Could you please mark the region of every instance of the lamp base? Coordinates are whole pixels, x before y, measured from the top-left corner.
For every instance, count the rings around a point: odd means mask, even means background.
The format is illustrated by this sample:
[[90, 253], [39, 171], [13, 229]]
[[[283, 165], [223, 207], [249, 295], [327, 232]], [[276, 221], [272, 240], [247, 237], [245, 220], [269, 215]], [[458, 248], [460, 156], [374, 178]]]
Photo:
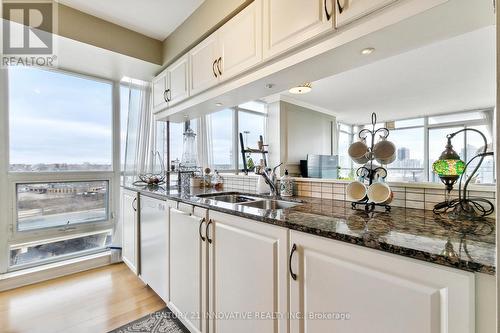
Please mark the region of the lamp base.
[[469, 203], [464, 201], [461, 201], [456, 204], [454, 208], [448, 215], [450, 219], [459, 220], [474, 220], [479, 219], [479, 217], [476, 211], [473, 206]]

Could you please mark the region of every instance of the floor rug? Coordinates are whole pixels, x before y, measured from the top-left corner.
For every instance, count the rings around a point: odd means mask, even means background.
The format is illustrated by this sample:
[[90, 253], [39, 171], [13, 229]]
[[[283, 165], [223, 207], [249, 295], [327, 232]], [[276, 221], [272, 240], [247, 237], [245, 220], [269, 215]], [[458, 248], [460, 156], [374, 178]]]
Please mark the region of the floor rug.
[[168, 308], [163, 309], [143, 317], [114, 330], [108, 333], [190, 333]]

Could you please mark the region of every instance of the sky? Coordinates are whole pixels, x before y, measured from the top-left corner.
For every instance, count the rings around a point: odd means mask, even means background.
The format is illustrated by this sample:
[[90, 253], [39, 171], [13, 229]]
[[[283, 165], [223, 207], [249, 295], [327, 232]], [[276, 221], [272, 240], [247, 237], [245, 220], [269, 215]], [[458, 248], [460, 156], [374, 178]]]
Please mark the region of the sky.
[[9, 68], [10, 139], [10, 164], [62, 163], [79, 164], [86, 162], [100, 164], [111, 164], [112, 160], [112, 85], [108, 83], [40, 69], [17, 67]]

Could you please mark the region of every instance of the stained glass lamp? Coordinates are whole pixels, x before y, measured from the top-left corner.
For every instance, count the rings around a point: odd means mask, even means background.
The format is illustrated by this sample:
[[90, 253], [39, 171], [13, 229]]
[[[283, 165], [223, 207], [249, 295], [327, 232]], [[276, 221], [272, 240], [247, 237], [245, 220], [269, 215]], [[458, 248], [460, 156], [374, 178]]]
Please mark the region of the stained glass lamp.
[[[458, 199], [449, 200], [436, 204], [434, 208], [434, 213], [444, 213], [450, 210], [449, 217], [455, 219], [477, 220], [494, 213], [494, 207], [492, 203], [484, 198], [470, 197], [467, 188], [486, 156], [492, 156], [494, 152], [487, 152], [487, 140], [483, 133], [473, 128], [465, 128], [447, 135], [447, 143], [444, 150], [438, 160], [433, 163], [433, 171], [440, 177], [441, 181], [445, 184], [447, 192], [450, 193], [455, 183], [460, 179], [458, 190]], [[482, 138], [484, 142], [483, 151], [475, 156], [466, 164], [454, 150], [450, 140], [459, 133], [469, 131], [478, 133]], [[468, 177], [466, 173], [467, 167], [478, 158], [477, 164]], [[462, 182], [464, 184], [462, 189]]]
[[447, 138], [448, 140], [445, 149], [442, 153], [438, 160], [433, 163], [433, 169], [435, 173], [439, 176], [441, 180], [445, 185], [448, 193], [452, 190], [454, 185], [459, 178], [463, 173], [465, 169], [465, 162], [461, 160], [459, 155], [455, 152], [451, 143], [451, 138], [449, 135]]

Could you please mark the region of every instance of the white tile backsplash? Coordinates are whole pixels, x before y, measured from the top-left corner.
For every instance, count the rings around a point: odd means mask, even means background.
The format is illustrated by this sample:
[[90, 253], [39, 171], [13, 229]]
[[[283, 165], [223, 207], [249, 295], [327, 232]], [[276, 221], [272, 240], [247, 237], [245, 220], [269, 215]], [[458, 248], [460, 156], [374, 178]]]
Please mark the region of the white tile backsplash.
[[[398, 186], [390, 186], [395, 196], [390, 206], [432, 210], [435, 204], [445, 200], [445, 192], [444, 188], [435, 188], [435, 185], [430, 185], [434, 188], [420, 187], [413, 185], [405, 186], [398, 182]], [[331, 181], [303, 179], [295, 179], [294, 193], [299, 196], [346, 201], [345, 190], [348, 182], [338, 181]], [[254, 175], [224, 175], [224, 190], [231, 190], [255, 193], [258, 176]], [[469, 191], [469, 195], [473, 196], [486, 198], [493, 202], [497, 194], [492, 190], [488, 190], [482, 191], [475, 188], [474, 191]], [[458, 198], [458, 190], [453, 190], [450, 195], [450, 198]]]

